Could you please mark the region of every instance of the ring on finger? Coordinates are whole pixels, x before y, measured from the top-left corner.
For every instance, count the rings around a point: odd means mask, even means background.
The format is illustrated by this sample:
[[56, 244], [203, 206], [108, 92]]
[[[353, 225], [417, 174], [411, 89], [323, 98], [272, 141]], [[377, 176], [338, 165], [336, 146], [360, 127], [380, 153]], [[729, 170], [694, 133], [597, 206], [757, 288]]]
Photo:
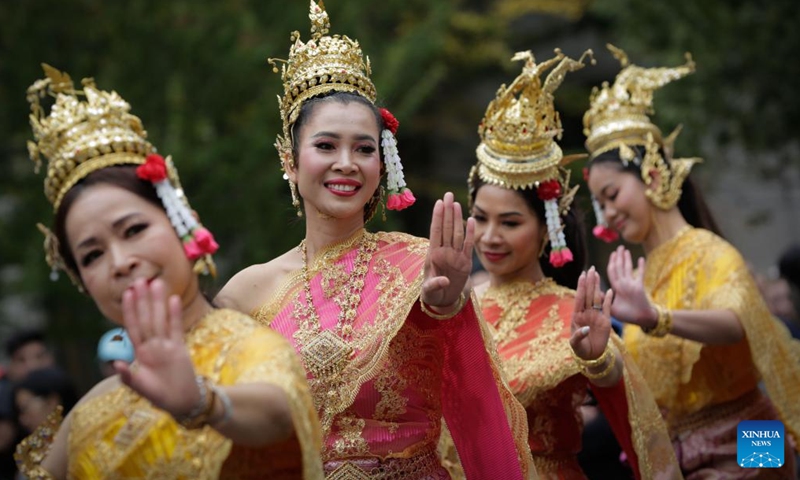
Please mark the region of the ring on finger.
[[592, 305], [592, 309], [599, 311], [602, 311], [603, 309], [602, 305]]

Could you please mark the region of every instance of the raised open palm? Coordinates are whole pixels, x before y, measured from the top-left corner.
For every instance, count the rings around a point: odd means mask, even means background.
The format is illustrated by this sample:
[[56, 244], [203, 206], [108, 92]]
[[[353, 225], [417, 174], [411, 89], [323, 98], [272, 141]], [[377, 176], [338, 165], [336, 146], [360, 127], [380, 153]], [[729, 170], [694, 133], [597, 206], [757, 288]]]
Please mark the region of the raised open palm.
[[650, 326], [654, 312], [646, 293], [644, 286], [643, 278], [646, 265], [644, 258], [639, 258], [637, 270], [633, 271], [631, 252], [621, 245], [610, 256], [607, 272], [610, 283], [615, 292], [615, 298], [612, 305], [611, 314], [620, 321], [639, 325]]
[[465, 232], [460, 204], [455, 201], [452, 193], [447, 192], [442, 199], [437, 201], [434, 207], [430, 230], [430, 242], [424, 268], [424, 280], [422, 286], [421, 298], [424, 303], [431, 306], [442, 307], [453, 305], [457, 302], [471, 273], [472, 265], [472, 253], [474, 237], [474, 219], [468, 219]]
[[599, 276], [593, 267], [587, 272], [582, 273], [579, 278], [576, 292], [574, 309], [571, 324], [571, 333], [570, 344], [577, 356], [585, 360], [593, 360], [599, 358], [607, 346], [611, 330], [610, 312], [614, 293], [611, 289], [605, 295], [599, 288], [600, 280]]
[[172, 295], [167, 302], [164, 282], [158, 279], [149, 284], [140, 278], [123, 295], [123, 314], [124, 324], [135, 350], [135, 362], [130, 366], [123, 362], [115, 362], [115, 366], [125, 384], [158, 407], [173, 415], [187, 414], [200, 401], [200, 392], [195, 379], [195, 370], [183, 338], [182, 311], [180, 299], [177, 295]]

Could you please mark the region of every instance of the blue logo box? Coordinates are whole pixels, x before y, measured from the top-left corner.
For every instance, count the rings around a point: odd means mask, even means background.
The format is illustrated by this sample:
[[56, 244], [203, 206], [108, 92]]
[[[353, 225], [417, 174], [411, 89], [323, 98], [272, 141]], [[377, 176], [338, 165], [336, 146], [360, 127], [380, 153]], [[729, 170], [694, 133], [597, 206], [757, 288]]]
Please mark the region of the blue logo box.
[[745, 468], [779, 468], [783, 466], [785, 457], [784, 452], [785, 431], [783, 423], [779, 421], [765, 421], [743, 421], [738, 424], [737, 431], [737, 454], [740, 467]]

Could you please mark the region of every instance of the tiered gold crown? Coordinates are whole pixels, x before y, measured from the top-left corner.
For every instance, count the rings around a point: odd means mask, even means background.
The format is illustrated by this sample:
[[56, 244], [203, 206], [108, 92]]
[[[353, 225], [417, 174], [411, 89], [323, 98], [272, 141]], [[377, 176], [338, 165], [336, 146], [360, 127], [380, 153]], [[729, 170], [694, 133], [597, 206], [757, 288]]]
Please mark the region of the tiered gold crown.
[[321, 0], [318, 4], [310, 0], [311, 39], [306, 43], [301, 42], [299, 32], [293, 31], [290, 38], [293, 43], [290, 49], [288, 60], [272, 59], [267, 60], [273, 65], [274, 72], [278, 71], [277, 62], [282, 62], [281, 73], [284, 89], [284, 96], [278, 98], [283, 124], [284, 137], [288, 138], [289, 127], [296, 121], [300, 108], [305, 100], [329, 91], [341, 91], [358, 93], [374, 103], [376, 96], [376, 90], [369, 76], [371, 72], [369, 59], [364, 57], [358, 42], [343, 35], [328, 35], [330, 28], [330, 20]]
[[690, 54], [686, 53], [686, 64], [672, 68], [645, 68], [630, 64], [626, 53], [608, 43], [608, 48], [621, 64], [622, 69], [611, 86], [605, 81], [600, 88], [594, 87], [590, 99], [590, 107], [583, 117], [584, 133], [587, 137], [586, 147], [592, 157], [621, 146], [646, 146], [649, 133], [657, 144], [669, 148], [658, 127], [651, 122], [649, 116], [653, 114], [653, 95], [654, 91], [695, 71], [695, 65]]
[[[107, 92], [97, 89], [92, 78], [82, 80], [83, 90], [76, 90], [69, 75], [43, 63], [43, 68], [47, 77], [37, 81], [27, 90], [27, 98], [31, 106], [30, 120], [35, 140], [28, 142], [29, 153], [38, 171], [42, 155], [49, 159], [44, 186], [45, 195], [56, 211], [69, 188], [94, 171], [112, 165], [129, 164], [144, 164], [146, 155], [155, 152], [155, 148], [146, 140], [147, 135], [139, 118], [129, 113], [130, 105], [115, 92]], [[54, 97], [55, 101], [48, 116], [39, 102], [47, 95]]]
[[[583, 68], [585, 58], [593, 53], [588, 49], [577, 61], [566, 56], [557, 48], [553, 58], [537, 65], [530, 51], [516, 53], [511, 61], [525, 61], [522, 72], [508, 87], [501, 85], [494, 99], [488, 106], [484, 117], [477, 130], [482, 140], [476, 151], [478, 159], [477, 174], [486, 182], [513, 189], [529, 188], [543, 181], [553, 179], [565, 180], [560, 166], [576, 157], [564, 158], [561, 148], [557, 145], [556, 140], [561, 138], [562, 129], [558, 113], [555, 109], [553, 93], [562, 83], [566, 73]], [[539, 75], [553, 67], [543, 84]]]

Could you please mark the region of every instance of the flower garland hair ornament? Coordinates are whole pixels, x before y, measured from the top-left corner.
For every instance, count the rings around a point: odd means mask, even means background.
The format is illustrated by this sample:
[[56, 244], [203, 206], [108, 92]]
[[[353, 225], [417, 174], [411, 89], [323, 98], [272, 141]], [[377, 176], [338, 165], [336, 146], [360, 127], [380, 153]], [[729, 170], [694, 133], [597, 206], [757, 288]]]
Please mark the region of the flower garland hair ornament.
[[390, 210], [402, 210], [414, 204], [416, 200], [411, 190], [407, 187], [404, 177], [402, 164], [398, 153], [395, 135], [399, 127], [399, 122], [387, 108], [379, 108], [385, 127], [381, 133], [381, 144], [387, 172], [387, 183], [388, 195], [386, 208]]
[[560, 267], [573, 260], [573, 255], [571, 251], [567, 246], [562, 224], [560, 220], [559, 203], [559, 199], [562, 193], [562, 186], [558, 179], [551, 179], [540, 183], [537, 187], [537, 194], [540, 200], [544, 201], [545, 209], [545, 214], [549, 240], [551, 244], [551, 250], [549, 261], [554, 267]]
[[219, 247], [212, 234], [198, 222], [183, 199], [183, 192], [173, 186], [168, 177], [167, 161], [159, 155], [151, 154], [146, 157], [146, 161], [136, 169], [137, 177], [152, 183], [158, 196], [161, 200], [170, 221], [183, 244], [185, 254], [190, 260], [195, 261], [207, 255], [213, 255]]

